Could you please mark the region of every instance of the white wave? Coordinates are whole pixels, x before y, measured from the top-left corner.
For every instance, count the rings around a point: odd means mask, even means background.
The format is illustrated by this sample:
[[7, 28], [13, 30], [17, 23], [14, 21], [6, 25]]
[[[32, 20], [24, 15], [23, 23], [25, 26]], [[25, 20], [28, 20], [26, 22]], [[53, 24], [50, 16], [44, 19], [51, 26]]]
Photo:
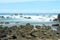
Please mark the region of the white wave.
[[[29, 19], [33, 21], [49, 22], [49, 21], [53, 21], [54, 19], [57, 18], [57, 15], [51, 15], [50, 17], [49, 15], [45, 15], [45, 16], [39, 15], [39, 16], [36, 16], [34, 15], [32, 16], [32, 15], [22, 15], [23, 16], [22, 18], [27, 19], [23, 17], [31, 17], [31, 19]], [[11, 16], [11, 15], [0, 15], [0, 16], [4, 16], [6, 19], [8, 16], [9, 18], [17, 18], [17, 19], [20, 19], [21, 18], [20, 16], [21, 16], [21, 15], [18, 15], [16, 16], [16, 15]], [[27, 20], [28, 20], [28, 19]]]

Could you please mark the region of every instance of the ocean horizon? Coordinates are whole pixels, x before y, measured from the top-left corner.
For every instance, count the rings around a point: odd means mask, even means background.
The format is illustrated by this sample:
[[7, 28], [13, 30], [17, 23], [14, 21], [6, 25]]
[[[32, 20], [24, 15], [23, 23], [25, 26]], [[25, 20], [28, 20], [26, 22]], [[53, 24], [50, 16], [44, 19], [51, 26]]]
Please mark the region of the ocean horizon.
[[18, 14], [29, 15], [58, 15], [60, 13], [0, 13], [0, 15], [11, 15]]

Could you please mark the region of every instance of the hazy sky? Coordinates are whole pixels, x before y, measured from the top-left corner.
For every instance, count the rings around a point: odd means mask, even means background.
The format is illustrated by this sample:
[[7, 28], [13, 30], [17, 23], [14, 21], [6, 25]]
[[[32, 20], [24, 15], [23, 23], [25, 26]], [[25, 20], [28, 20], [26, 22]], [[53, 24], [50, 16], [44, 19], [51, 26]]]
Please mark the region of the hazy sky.
[[59, 13], [60, 11], [60, 0], [0, 0], [0, 13]]

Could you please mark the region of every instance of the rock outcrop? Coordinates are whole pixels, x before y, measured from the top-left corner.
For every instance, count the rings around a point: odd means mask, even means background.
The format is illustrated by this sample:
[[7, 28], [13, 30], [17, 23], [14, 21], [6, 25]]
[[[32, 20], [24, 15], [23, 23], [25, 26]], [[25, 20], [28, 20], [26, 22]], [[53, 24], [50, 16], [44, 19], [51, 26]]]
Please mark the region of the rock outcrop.
[[57, 39], [56, 40], [60, 39], [60, 32], [52, 30], [51, 31], [51, 26], [42, 26], [36, 25], [36, 27], [35, 25], [36, 29], [34, 29], [34, 25], [32, 25], [29, 23], [28, 23], [25, 25], [15, 26], [17, 25], [10, 27], [1, 27], [0, 25], [0, 40], [41, 40], [39, 39], [44, 40], [49, 39], [53, 40]]
[[60, 22], [60, 14], [58, 14], [58, 19]]

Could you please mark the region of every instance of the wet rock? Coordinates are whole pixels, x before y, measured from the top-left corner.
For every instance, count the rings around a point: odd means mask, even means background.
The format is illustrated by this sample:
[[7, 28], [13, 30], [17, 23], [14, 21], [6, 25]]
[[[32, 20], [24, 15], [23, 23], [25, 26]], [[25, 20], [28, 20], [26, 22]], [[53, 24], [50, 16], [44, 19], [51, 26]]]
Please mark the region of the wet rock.
[[4, 30], [0, 30], [1, 35], [2, 34], [6, 32]]
[[2, 26], [4, 25], [0, 25], [0, 28], [4, 28]]
[[38, 37], [32, 33], [30, 33], [31, 36], [36, 37]]
[[[19, 27], [15, 26], [9, 27], [0, 27], [0, 38], [3, 40], [3, 39], [6, 40], [36, 40], [45, 39], [43, 40], [47, 39], [58, 38], [60, 38], [60, 32], [58, 31], [59, 32], [51, 30], [50, 31], [51, 27], [49, 26], [44, 26], [42, 27], [38, 25], [38, 27], [36, 24], [36, 28], [38, 29], [32, 29], [35, 27], [29, 23], [25, 24], [27, 25], [20, 25]], [[11, 35], [9, 35], [10, 32]], [[7, 37], [6, 38], [6, 39], [3, 38]]]
[[59, 24], [54, 24], [51, 26], [59, 26]]
[[41, 39], [44, 39], [46, 37], [41, 37]]
[[0, 22], [0, 24], [4, 24], [4, 22]]
[[12, 38], [13, 39], [17, 39], [17, 37], [13, 35]]
[[30, 25], [30, 23], [27, 23], [26, 26]]
[[43, 35], [47, 35], [47, 33], [43, 33]]
[[18, 14], [15, 14], [15, 16], [18, 16]]
[[31, 19], [31, 17], [25, 17], [23, 18], [30, 19]]
[[0, 16], [0, 18], [6, 18], [4, 16]]
[[20, 25], [19, 28], [21, 28], [21, 29], [25, 27], [25, 25]]
[[31, 39], [31, 35], [26, 35], [26, 39]]
[[60, 22], [60, 14], [58, 14], [58, 19]]
[[34, 26], [38, 29], [41, 29], [41, 26], [38, 25]]
[[26, 34], [31, 32], [34, 27], [35, 26], [31, 25], [29, 24], [30, 23], [26, 24], [24, 28], [20, 29], [26, 33]]
[[29, 19], [31, 19], [31, 17], [26, 18]]
[[60, 34], [60, 33], [57, 32], [56, 34]]
[[23, 33], [21, 34], [23, 38], [25, 37], [25, 33]]
[[52, 21], [57, 21], [59, 19], [55, 19]]
[[0, 34], [0, 38], [3, 38], [8, 36], [4, 34]]
[[29, 34], [33, 37], [37, 37], [38, 35], [37, 36], [37, 31], [33, 31]]
[[9, 39], [5, 39], [3, 40], [7, 40]]
[[19, 17], [24, 17], [22, 15]]
[[9, 24], [9, 22], [5, 22], [5, 24]]
[[23, 17], [26, 18], [27, 20], [27, 17]]

